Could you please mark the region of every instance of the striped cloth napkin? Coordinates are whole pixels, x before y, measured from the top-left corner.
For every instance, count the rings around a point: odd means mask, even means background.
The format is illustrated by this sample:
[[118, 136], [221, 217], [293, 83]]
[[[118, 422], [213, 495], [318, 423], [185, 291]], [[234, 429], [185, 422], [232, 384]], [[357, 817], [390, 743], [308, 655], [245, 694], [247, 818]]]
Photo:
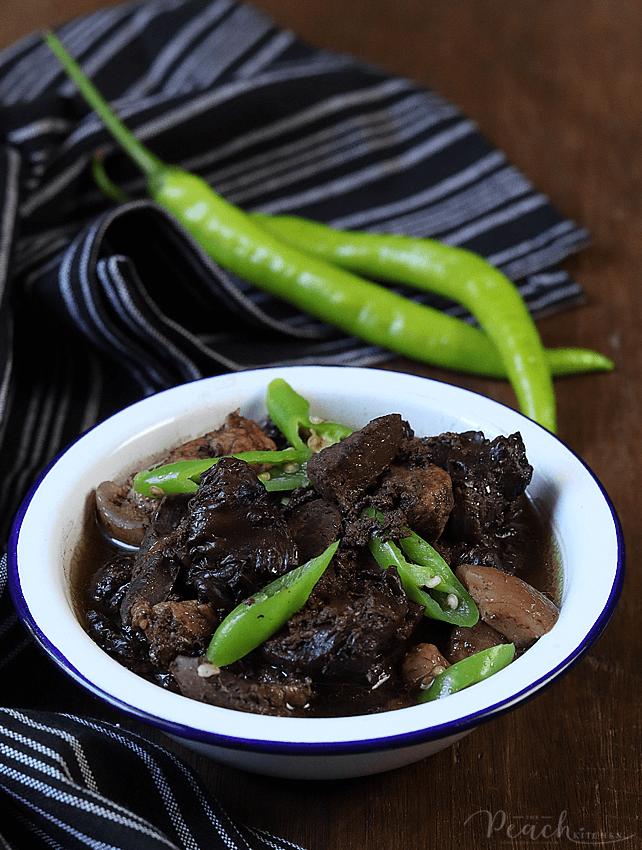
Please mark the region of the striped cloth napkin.
[[[347, 56], [310, 48], [248, 5], [225, 0], [149, 0], [99, 11], [60, 27], [59, 36], [133, 130], [162, 158], [201, 174], [227, 199], [249, 210], [302, 215], [343, 228], [430, 236], [479, 252], [515, 280], [535, 317], [582, 302], [582, 291], [556, 263], [588, 242], [585, 230], [560, 215], [455, 106], [433, 92]], [[145, 197], [142, 180], [86, 106], [38, 34], [0, 52], [0, 534], [5, 542], [16, 507], [37, 475], [66, 444], [114, 411], [167, 387], [225, 371], [283, 364], [373, 365], [391, 354], [346, 336], [254, 288], [212, 263], [181, 227]], [[230, 822], [190, 770], [168, 753], [127, 731], [127, 723], [63, 678], [35, 648], [18, 622], [6, 592], [6, 565], [0, 564], [0, 661], [4, 710], [0, 711], [0, 841], [10, 848], [79, 847], [281, 848], [289, 844]], [[110, 175], [133, 200], [119, 205], [107, 200], [93, 183], [89, 161], [100, 148]], [[470, 320], [457, 304], [400, 290], [423, 302]], [[114, 781], [111, 759], [126, 766], [130, 784]]]

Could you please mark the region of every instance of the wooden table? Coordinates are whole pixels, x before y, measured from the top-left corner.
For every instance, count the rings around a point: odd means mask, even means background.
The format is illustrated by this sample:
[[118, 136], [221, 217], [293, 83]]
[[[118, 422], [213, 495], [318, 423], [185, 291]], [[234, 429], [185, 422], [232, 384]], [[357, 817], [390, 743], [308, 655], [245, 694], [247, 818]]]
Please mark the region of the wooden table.
[[[315, 850], [445, 848], [613, 846], [625, 849], [642, 847], [640, 804], [642, 740], [639, 612], [642, 545], [636, 534], [640, 505], [637, 488], [642, 468], [642, 192], [642, 7], [636, 0], [255, 0], [254, 4], [315, 45], [357, 55], [439, 91], [477, 121], [485, 133], [568, 216], [588, 228], [595, 242], [565, 265], [586, 290], [587, 305], [540, 322], [545, 344], [596, 347], [616, 360], [615, 373], [559, 379], [559, 435], [599, 476], [619, 511], [628, 547], [628, 579], [617, 613], [595, 648], [564, 680], [523, 707], [473, 732], [457, 745], [428, 760], [391, 773], [358, 780], [326, 783], [289, 782], [245, 774], [181, 752], [200, 772], [232, 815]], [[0, 47], [36, 28], [103, 6], [100, 0], [4, 0]], [[399, 360], [392, 368], [446, 380], [515, 404], [507, 384], [458, 376]]]

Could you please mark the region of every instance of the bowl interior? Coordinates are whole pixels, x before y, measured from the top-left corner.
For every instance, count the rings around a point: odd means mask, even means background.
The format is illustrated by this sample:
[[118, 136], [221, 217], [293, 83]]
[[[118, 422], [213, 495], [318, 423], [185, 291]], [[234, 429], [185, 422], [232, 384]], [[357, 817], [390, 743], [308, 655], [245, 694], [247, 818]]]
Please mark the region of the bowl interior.
[[[55, 463], [28, 496], [16, 520], [10, 546], [10, 576], [12, 592], [21, 617], [51, 658], [81, 685], [116, 706], [182, 737], [259, 749], [285, 750], [389, 746], [401, 740], [428, 740], [471, 727], [533, 695], [577, 660], [600, 635], [615, 606], [622, 582], [623, 550], [617, 517], [597, 479], [574, 454], [546, 430], [512, 410], [483, 397], [446, 384], [387, 371], [338, 367], [295, 367], [252, 371], [216, 377], [184, 385], [144, 400], [106, 420], [72, 445]], [[84, 632], [74, 612], [73, 591], [78, 554], [83, 544], [83, 526], [94, 487], [105, 479], [123, 479], [131, 469], [145, 467], [168, 448], [221, 425], [227, 413], [238, 408], [246, 416], [260, 420], [266, 415], [263, 399], [266, 386], [273, 377], [283, 377], [310, 400], [312, 413], [357, 428], [378, 415], [399, 412], [420, 436], [450, 431], [482, 430], [487, 438], [521, 431], [535, 473], [528, 492], [536, 505], [549, 514], [560, 561], [561, 615], [555, 627], [509, 667], [477, 686], [436, 702], [378, 715], [324, 719], [265, 717], [208, 706], [165, 691], [126, 670], [100, 650]]]

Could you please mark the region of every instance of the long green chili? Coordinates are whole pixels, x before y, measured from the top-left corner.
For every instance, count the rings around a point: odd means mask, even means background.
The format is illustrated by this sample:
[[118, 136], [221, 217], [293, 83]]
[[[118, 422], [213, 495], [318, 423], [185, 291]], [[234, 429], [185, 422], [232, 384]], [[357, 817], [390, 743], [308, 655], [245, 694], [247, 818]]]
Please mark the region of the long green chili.
[[495, 345], [514, 389], [522, 411], [554, 432], [556, 428], [555, 399], [550, 370], [539, 334], [522, 298], [513, 283], [497, 269], [472, 252], [432, 240], [399, 235], [368, 234], [336, 230], [317, 223], [291, 216], [271, 217], [254, 214], [254, 218], [269, 232], [314, 256], [348, 270], [383, 280], [406, 284], [436, 293], [461, 303], [473, 314]]
[[[352, 429], [340, 424], [321, 420], [312, 421], [310, 417], [310, 401], [298, 394], [284, 379], [276, 378], [269, 383], [266, 392], [266, 406], [271, 419], [298, 453], [318, 451], [323, 447], [336, 443], [351, 433]], [[306, 438], [304, 443], [302, 431]]]
[[164, 163], [143, 145], [118, 118], [53, 33], [46, 33], [46, 41], [88, 102], [95, 110], [107, 128], [145, 175], [148, 194], [179, 220], [213, 259], [240, 277], [349, 334], [409, 357], [456, 370], [478, 372], [479, 364], [477, 346], [470, 347], [469, 334], [462, 327], [459, 337], [456, 329], [445, 339], [431, 333], [432, 311], [384, 288], [306, 254], [273, 236], [241, 210], [218, 196], [205, 181], [195, 175]]
[[[266, 220], [255, 220], [219, 196], [204, 180], [177, 167], [167, 165], [144, 146], [120, 120], [55, 35], [49, 31], [44, 38], [84, 97], [145, 176], [149, 195], [168, 210], [188, 229], [207, 253], [221, 265], [259, 287], [351, 335], [409, 357], [436, 365], [471, 373], [485, 374], [484, 362], [479, 356], [478, 337], [463, 323], [450, 319], [450, 334], [434, 333], [435, 312], [340, 267], [337, 257], [333, 265], [293, 246], [291, 221], [287, 223], [287, 234], [273, 235], [266, 228]], [[421, 251], [400, 251], [402, 243], [394, 240], [395, 250], [379, 252], [375, 259], [363, 255], [355, 260], [343, 257], [342, 263], [365, 263], [363, 269], [370, 274], [374, 265], [386, 272], [398, 267], [402, 274], [400, 281], [413, 277], [413, 283], [447, 295], [467, 305], [498, 347], [503, 367], [514, 388], [522, 412], [555, 432], [555, 401], [550, 370], [539, 335], [518, 292], [511, 290], [502, 274], [476, 255], [427, 240]], [[420, 261], [429, 263], [430, 279], [418, 271]]]
[[[221, 457], [178, 461], [148, 470], [141, 471], [134, 477], [134, 487], [141, 495], [156, 497], [173, 494], [196, 492], [201, 475], [218, 462]], [[283, 490], [310, 485], [306, 476], [296, 467], [307, 460], [310, 453], [288, 449], [281, 451], [247, 451], [230, 456], [248, 463], [274, 466], [278, 468], [278, 473], [272, 478], [268, 476], [260, 477], [268, 490]], [[289, 471], [287, 467], [295, 467]], [[287, 486], [288, 480], [291, 486]]]
[[[426, 307], [430, 314], [430, 332], [443, 340], [452, 339], [449, 344], [453, 349], [459, 345], [470, 350], [477, 349], [477, 358], [474, 364], [469, 367], [468, 371], [488, 377], [503, 379], [508, 378], [505, 365], [494, 343], [482, 330], [459, 319], [450, 316], [439, 310]], [[552, 376], [557, 377], [596, 371], [611, 371], [614, 367], [613, 360], [594, 350], [575, 347], [544, 348], [547, 362]], [[97, 155], [92, 160], [92, 169], [96, 183], [103, 192], [115, 202], [120, 203], [128, 199], [124, 192], [111, 180], [105, 169], [102, 156]], [[268, 216], [264, 214], [253, 213], [250, 215], [269, 229], [276, 231], [289, 218], [284, 216]], [[325, 259], [333, 255], [322, 242], [319, 250], [323, 250]], [[316, 223], [315, 226], [329, 230], [326, 226]], [[333, 264], [339, 265], [335, 258]], [[342, 231], [347, 237], [349, 232]], [[308, 250], [311, 246], [306, 242]]]
[[214, 633], [206, 654], [208, 660], [218, 666], [226, 666], [243, 657], [266, 640], [286, 623], [288, 619], [305, 604], [315, 586], [332, 560], [340, 541], [335, 541], [320, 555], [283, 575], [252, 596], [242, 602], [223, 620]]
[[[443, 559], [427, 542], [413, 533], [416, 542], [412, 551], [413, 560], [406, 559], [397, 545], [391, 541], [385, 541], [377, 532], [371, 536], [368, 545], [370, 550], [381, 569], [396, 568], [405, 592], [410, 599], [424, 607], [426, 617], [466, 627], [474, 626], [479, 618], [479, 610], [471, 597]], [[382, 520], [382, 514], [374, 509], [366, 508], [361, 514]]]
[[[488, 377], [503, 379], [508, 378], [505, 365], [494, 343], [482, 330], [457, 318], [451, 317], [439, 310], [426, 306], [426, 323], [430, 313], [430, 333], [443, 341], [450, 340], [448, 344], [453, 350], [458, 346], [471, 351], [477, 349], [476, 361], [468, 367], [467, 371]], [[547, 363], [553, 377], [577, 374], [596, 371], [611, 371], [614, 367], [613, 361], [604, 355], [594, 350], [575, 347], [544, 348]], [[92, 169], [96, 183], [105, 194], [117, 203], [129, 200], [124, 193], [109, 177], [104, 167], [102, 156], [95, 156], [92, 160]], [[276, 230], [288, 217], [274, 217], [252, 212], [252, 217], [258, 220], [269, 229]], [[331, 252], [323, 254], [327, 260], [331, 256]], [[316, 226], [328, 229], [325, 225], [316, 224]]]
[[438, 675], [426, 690], [422, 690], [417, 701], [423, 703], [442, 698], [482, 681], [505, 667], [512, 661], [515, 653], [515, 647], [513, 643], [499, 645], [480, 651], [457, 662]]
[[[280, 451], [246, 451], [231, 456], [251, 464], [261, 464], [269, 468], [258, 476], [268, 491], [286, 491], [311, 486], [305, 470], [305, 465], [312, 453], [337, 442], [352, 433], [352, 429], [340, 424], [321, 420], [313, 421], [310, 416], [310, 402], [295, 391], [285, 380], [278, 378], [269, 383], [266, 392], [266, 406], [273, 421], [290, 443], [290, 447]], [[196, 492], [202, 475], [219, 461], [220, 457], [178, 461], [138, 473], [134, 479], [134, 488], [144, 496], [158, 497], [173, 494]]]

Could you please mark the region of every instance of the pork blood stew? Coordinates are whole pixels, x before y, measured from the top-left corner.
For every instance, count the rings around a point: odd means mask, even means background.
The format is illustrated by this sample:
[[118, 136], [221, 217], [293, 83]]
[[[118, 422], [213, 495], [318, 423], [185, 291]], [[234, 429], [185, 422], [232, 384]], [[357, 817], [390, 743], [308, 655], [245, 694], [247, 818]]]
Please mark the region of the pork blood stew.
[[[221, 457], [201, 478], [197, 492], [152, 499], [133, 490], [133, 476], [123, 484], [104, 482], [96, 489], [97, 521], [88, 531], [79, 570], [78, 608], [87, 633], [109, 654], [137, 674], [188, 697], [235, 710], [286, 716], [341, 716], [385, 711], [413, 705], [438, 673], [469, 654], [502, 643], [514, 643], [519, 655], [555, 623], [556, 569], [550, 528], [525, 495], [532, 473], [520, 434], [488, 440], [479, 431], [419, 438], [398, 413], [377, 418], [341, 441], [314, 453], [306, 465], [310, 486], [287, 492], [269, 492], [264, 485], [265, 469], [228, 456], [242, 451], [283, 448], [285, 440], [270, 421], [262, 427], [233, 412], [220, 429], [171, 451], [164, 462], [185, 458]], [[204, 655], [218, 625], [237, 605], [295, 567], [318, 555], [338, 539], [340, 546], [305, 604], [262, 644], [232, 664], [217, 668]], [[424, 616], [424, 607], [409, 598], [395, 567], [381, 568], [367, 545], [375, 531], [396, 543], [411, 530], [432, 545], [446, 561], [479, 607], [480, 621], [468, 628]], [[379, 520], [363, 512], [367, 508], [376, 510]]]

